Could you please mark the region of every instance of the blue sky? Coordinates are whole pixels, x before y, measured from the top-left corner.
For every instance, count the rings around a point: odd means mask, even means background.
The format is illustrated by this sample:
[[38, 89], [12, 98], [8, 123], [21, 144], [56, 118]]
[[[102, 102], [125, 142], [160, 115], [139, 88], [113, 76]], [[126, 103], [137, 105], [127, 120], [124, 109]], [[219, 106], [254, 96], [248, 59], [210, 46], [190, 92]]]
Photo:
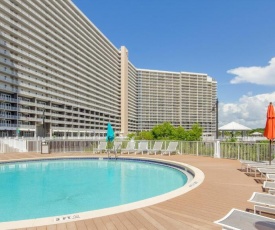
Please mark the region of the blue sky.
[[238, 122], [251, 128], [264, 127], [267, 107], [270, 101], [275, 102], [275, 0], [147, 0], [102, 0], [98, 1], [90, 0], [73, 0], [74, 3], [117, 48], [123, 45], [129, 50], [129, 60], [138, 68], [173, 71], [180, 71], [206, 73], [218, 81], [219, 117], [219, 127], [232, 121]]

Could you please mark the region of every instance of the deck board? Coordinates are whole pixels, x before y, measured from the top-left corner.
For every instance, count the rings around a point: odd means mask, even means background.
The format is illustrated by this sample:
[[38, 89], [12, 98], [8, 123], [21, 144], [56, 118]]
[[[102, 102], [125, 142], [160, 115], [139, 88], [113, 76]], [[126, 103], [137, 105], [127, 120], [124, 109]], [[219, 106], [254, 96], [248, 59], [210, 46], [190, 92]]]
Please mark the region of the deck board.
[[[226, 214], [233, 208], [237, 208], [242, 210], [253, 209], [253, 204], [247, 201], [253, 192], [262, 192], [261, 184], [256, 182], [254, 177], [247, 175], [239, 170], [241, 165], [237, 160], [223, 159], [217, 159], [209, 157], [204, 157], [188, 155], [157, 156], [153, 155], [129, 155], [132, 157], [146, 157], [164, 159], [186, 163], [198, 168], [204, 172], [205, 176], [205, 180], [200, 186], [185, 194], [175, 198], [150, 206], [134, 210], [102, 217], [61, 224], [45, 226], [48, 230], [71, 230], [75, 229], [80, 230], [134, 230], [139, 229], [149, 230], [194, 229], [222, 229], [217, 225], [212, 222], [218, 220]], [[0, 160], [8, 160], [34, 158], [40, 158], [70, 156], [91, 156], [91, 154], [75, 153], [42, 154], [38, 153], [11, 153], [7, 154], [0, 154]], [[35, 228], [27, 228], [29, 229], [45, 229], [43, 226]]]

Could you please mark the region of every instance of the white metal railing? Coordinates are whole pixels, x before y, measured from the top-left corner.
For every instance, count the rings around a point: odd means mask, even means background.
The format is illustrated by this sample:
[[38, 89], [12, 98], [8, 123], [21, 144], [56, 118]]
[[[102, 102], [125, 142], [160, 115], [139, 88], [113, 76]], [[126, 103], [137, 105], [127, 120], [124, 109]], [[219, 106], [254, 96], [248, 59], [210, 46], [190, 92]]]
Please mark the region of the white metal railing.
[[3, 100], [13, 102], [17, 102], [17, 99], [5, 96], [2, 96], [1, 94], [0, 99], [1, 100]]
[[0, 140], [0, 153], [20, 152], [27, 152], [27, 141], [23, 139], [9, 138], [3, 138], [1, 139]]
[[4, 122], [6, 123], [0, 123], [0, 127], [15, 127], [18, 125], [9, 123]]
[[[269, 160], [269, 143], [243, 142], [221, 142], [217, 140], [215, 141], [178, 141], [179, 143], [177, 148], [177, 152], [182, 155], [209, 156], [209, 157], [233, 159], [241, 159], [258, 161]], [[87, 151], [92, 152], [94, 148], [98, 145], [98, 141], [106, 139], [103, 137], [87, 136], [83, 132], [82, 136], [58, 137], [46, 138], [49, 145], [50, 152], [83, 152]], [[23, 138], [19, 139], [13, 138], [0, 138], [0, 153], [9, 152], [40, 152], [41, 142], [42, 138], [28, 138], [30, 139]], [[170, 141], [163, 141], [162, 150], [166, 149], [168, 146]], [[152, 149], [155, 141], [148, 141], [148, 148]], [[122, 140], [122, 148], [126, 147], [129, 140]], [[272, 143], [272, 152], [275, 153], [275, 145]], [[135, 141], [135, 146], [137, 147], [140, 141]]]

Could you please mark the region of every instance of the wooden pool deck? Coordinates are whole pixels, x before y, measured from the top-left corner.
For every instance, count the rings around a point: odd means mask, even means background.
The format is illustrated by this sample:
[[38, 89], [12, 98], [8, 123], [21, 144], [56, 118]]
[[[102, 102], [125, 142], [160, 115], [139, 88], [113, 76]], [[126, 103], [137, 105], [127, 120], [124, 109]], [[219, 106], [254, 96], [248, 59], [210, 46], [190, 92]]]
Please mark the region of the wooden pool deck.
[[[209, 157], [201, 157], [188, 155], [156, 156], [149, 155], [149, 157], [154, 158], [164, 159], [186, 163], [198, 168], [204, 172], [205, 176], [205, 180], [200, 186], [185, 194], [167, 201], [150, 206], [134, 210], [102, 217], [91, 219], [46, 226], [25, 228], [20, 229], [35, 230], [135, 230], [139, 229], [146, 230], [172, 230], [181, 229], [185, 230], [194, 229], [222, 229], [212, 221], [218, 220], [226, 214], [233, 208], [237, 208], [242, 210], [253, 209], [253, 203], [246, 202], [255, 191], [262, 192], [262, 184], [256, 182], [254, 177], [247, 175], [239, 170], [241, 165], [238, 160], [222, 159], [217, 159]], [[77, 153], [63, 154], [17, 153], [10, 153], [8, 154], [0, 154], [0, 161], [5, 160], [31, 158], [40, 158], [68, 156], [91, 156], [91, 154], [83, 154]], [[148, 157], [147, 155], [129, 155], [132, 157]]]

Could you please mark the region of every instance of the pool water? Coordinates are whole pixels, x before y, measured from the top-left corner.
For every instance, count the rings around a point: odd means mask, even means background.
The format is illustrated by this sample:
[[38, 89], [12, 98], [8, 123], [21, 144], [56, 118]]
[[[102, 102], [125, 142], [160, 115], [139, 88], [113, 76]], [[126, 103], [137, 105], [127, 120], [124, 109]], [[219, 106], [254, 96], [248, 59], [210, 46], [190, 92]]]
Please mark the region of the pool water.
[[35, 161], [0, 164], [0, 222], [56, 216], [94, 210], [121, 205], [149, 198], [166, 193], [181, 187], [187, 182], [187, 178], [185, 174], [176, 169], [162, 165], [137, 161], [123, 160], [73, 159], [65, 160], [51, 160]]

